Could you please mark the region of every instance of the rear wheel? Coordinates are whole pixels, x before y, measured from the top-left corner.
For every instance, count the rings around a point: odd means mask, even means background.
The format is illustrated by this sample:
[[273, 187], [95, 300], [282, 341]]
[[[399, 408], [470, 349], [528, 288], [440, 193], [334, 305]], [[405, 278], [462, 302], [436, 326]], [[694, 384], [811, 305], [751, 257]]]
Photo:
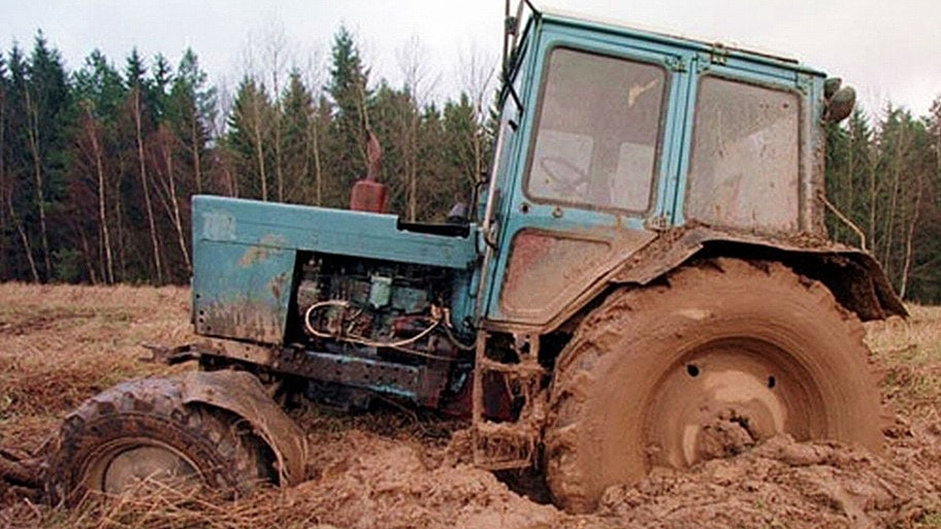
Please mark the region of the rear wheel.
[[558, 360], [552, 387], [550, 419], [545, 438], [546, 473], [555, 501], [571, 511], [591, 511], [607, 486], [638, 481], [654, 466], [684, 468], [708, 459], [733, 455], [778, 434], [789, 434], [798, 439], [833, 439], [856, 443], [877, 451], [881, 449], [880, 400], [870, 369], [860, 321], [842, 309], [823, 285], [800, 277], [779, 263], [752, 263], [731, 259], [717, 259], [682, 269], [668, 277], [667, 285], [616, 292], [584, 322]]
[[183, 404], [179, 387], [174, 379], [151, 378], [133, 381], [116, 386], [86, 401], [64, 421], [46, 482], [51, 500], [73, 505], [80, 502], [91, 493], [120, 494], [139, 485], [143, 481], [153, 480], [174, 486], [205, 486], [225, 494], [246, 493], [262, 482], [270, 480], [270, 459], [265, 446], [230, 414], [207, 406]]

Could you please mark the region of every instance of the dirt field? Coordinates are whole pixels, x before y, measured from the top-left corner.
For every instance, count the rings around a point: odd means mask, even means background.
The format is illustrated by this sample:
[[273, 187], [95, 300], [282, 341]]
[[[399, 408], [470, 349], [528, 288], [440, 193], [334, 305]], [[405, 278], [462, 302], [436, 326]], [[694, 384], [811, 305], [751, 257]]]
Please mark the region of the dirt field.
[[[309, 481], [291, 490], [265, 490], [234, 502], [157, 487], [132, 497], [90, 503], [72, 512], [40, 505], [27, 493], [0, 485], [0, 527], [58, 528], [195, 527], [235, 529], [277, 526], [282, 529], [317, 527], [362, 528], [471, 528], [748, 527], [908, 527], [941, 528], [941, 309], [912, 307], [913, 318], [868, 326], [875, 364], [883, 375], [882, 393], [891, 415], [884, 431], [887, 449], [882, 456], [828, 443], [797, 443], [782, 437], [735, 458], [711, 461], [686, 472], [656, 471], [636, 487], [613, 487], [607, 491], [598, 514], [574, 517], [514, 492], [495, 476], [468, 465], [466, 424], [399, 409], [347, 417], [314, 408], [299, 411], [296, 418], [309, 428], [315, 448]], [[62, 286], [46, 287], [0, 284], [0, 449], [30, 452], [54, 432], [59, 418], [85, 398], [123, 379], [168, 371], [164, 368], [138, 362], [145, 341], [170, 345], [190, 340], [188, 290], [176, 288], [116, 287], [111, 289]]]

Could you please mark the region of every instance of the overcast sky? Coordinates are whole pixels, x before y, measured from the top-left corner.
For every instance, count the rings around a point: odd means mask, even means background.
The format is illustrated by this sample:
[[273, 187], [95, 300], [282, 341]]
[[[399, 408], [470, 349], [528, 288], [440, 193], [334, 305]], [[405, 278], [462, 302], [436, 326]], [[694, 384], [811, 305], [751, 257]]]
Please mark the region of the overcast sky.
[[[385, 77], [395, 84], [402, 80], [396, 50], [402, 50], [416, 36], [431, 72], [440, 77], [433, 95], [439, 98], [453, 95], [460, 87], [459, 57], [475, 54], [498, 61], [504, 0], [278, 0], [0, 0], [0, 37], [5, 51], [15, 41], [28, 48], [38, 28], [61, 51], [69, 69], [78, 69], [91, 49], [99, 48], [121, 67], [126, 54], [135, 46], [145, 57], [161, 52], [176, 63], [185, 47], [192, 47], [214, 83], [234, 85], [245, 63], [245, 50], [254, 42], [256, 48], [273, 32], [285, 35], [295, 59], [303, 68], [311, 56], [328, 57], [331, 37], [342, 22], [356, 34], [374, 78]], [[886, 100], [908, 107], [919, 116], [927, 113], [932, 100], [941, 94], [941, 2], [937, 0], [550, 0], [536, 3], [671, 32], [784, 53], [854, 84], [866, 109], [878, 110]]]

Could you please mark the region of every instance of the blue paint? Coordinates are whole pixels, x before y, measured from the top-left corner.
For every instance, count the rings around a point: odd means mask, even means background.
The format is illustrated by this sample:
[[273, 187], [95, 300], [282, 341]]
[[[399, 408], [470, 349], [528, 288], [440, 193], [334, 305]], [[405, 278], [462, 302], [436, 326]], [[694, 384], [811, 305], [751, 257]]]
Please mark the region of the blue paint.
[[[292, 285], [298, 250], [428, 265], [454, 269], [462, 291], [466, 291], [471, 276], [467, 271], [477, 263], [477, 228], [473, 225], [468, 237], [455, 237], [409, 232], [398, 229], [396, 216], [209, 196], [195, 196], [193, 200], [194, 264], [193, 294], [196, 331], [201, 334], [270, 343], [282, 343], [285, 334], [292, 291]], [[452, 307], [454, 319], [459, 322], [469, 315], [466, 297], [456, 297], [457, 306]]]
[[476, 261], [477, 254], [474, 242], [476, 226], [472, 226], [469, 237], [451, 237], [404, 231], [397, 228], [398, 217], [391, 215], [382, 215], [353, 211], [210, 196], [194, 196], [193, 201], [194, 239], [297, 250], [304, 250], [339, 255], [346, 255], [459, 269], [466, 269]]

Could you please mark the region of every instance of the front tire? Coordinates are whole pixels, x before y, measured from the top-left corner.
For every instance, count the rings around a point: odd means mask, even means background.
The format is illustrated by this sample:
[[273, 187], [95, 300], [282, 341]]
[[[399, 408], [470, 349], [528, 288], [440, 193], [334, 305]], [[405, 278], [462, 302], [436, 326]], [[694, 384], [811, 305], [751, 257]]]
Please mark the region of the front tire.
[[265, 446], [230, 414], [205, 405], [183, 405], [179, 382], [173, 378], [146, 378], [118, 385], [88, 400], [65, 419], [48, 469], [47, 494], [54, 504], [76, 505], [92, 494], [121, 494], [145, 480], [156, 480], [175, 486], [183, 484], [204, 485], [223, 494], [246, 494], [262, 482], [272, 480], [270, 458]]
[[556, 503], [573, 512], [591, 512], [607, 486], [637, 482], [656, 466], [683, 468], [711, 458], [733, 455], [775, 435], [788, 434], [797, 439], [832, 439], [859, 444], [876, 451], [881, 450], [880, 397], [869, 367], [862, 326], [856, 317], [841, 308], [823, 284], [803, 278], [779, 263], [752, 263], [723, 257], [681, 269], [669, 276], [666, 284], [616, 292], [583, 323], [560, 356], [553, 378], [550, 401], [551, 411], [545, 437], [545, 458], [547, 481]]

